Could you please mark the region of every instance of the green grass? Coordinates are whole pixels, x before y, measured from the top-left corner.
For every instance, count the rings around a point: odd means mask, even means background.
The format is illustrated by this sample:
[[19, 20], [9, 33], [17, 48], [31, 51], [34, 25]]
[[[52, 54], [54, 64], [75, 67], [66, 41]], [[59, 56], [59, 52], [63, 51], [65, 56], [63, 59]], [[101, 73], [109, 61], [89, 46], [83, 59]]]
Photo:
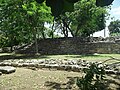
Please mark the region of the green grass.
[[[74, 81], [75, 77], [82, 77], [83, 75], [83, 73], [77, 72], [70, 72], [66, 71], [52, 70], [44, 69], [32, 70], [24, 68], [17, 68], [15, 73], [2, 75], [0, 77], [0, 90], [78, 90], [78, 88], [76, 86]], [[42, 60], [49, 59], [62, 59], [79, 60], [79, 59], [91, 61], [104, 61], [111, 58], [112, 57], [119, 59], [120, 59], [120, 54], [104, 54], [86, 55], [46, 55], [32, 56], [19, 54], [7, 53], [1, 53], [0, 56], [0, 60], [13, 59], [19, 59], [21, 58], [26, 60], [29, 59], [38, 59]], [[112, 90], [118, 90], [120, 84], [119, 79], [120, 81], [120, 76], [118, 75], [119, 76], [113, 75], [115, 76], [107, 76], [106, 80], [107, 79], [109, 80], [109, 84], [108, 85], [111, 89]], [[110, 61], [107, 63], [115, 62], [114, 60]], [[72, 87], [72, 89], [65, 89], [69, 87]]]
[[[48, 59], [68, 59], [72, 60], [70, 59], [76, 60], [83, 59], [81, 60], [95, 61], [104, 61], [111, 58], [112, 57], [118, 59], [120, 59], [120, 54], [98, 54], [84, 55], [36, 55], [38, 56], [32, 55], [27, 55], [21, 54], [7, 53], [0, 53], [0, 60], [13, 59], [26, 59], [24, 60], [29, 59], [39, 59], [43, 60]], [[107, 63], [116, 62], [116, 60], [110, 60], [112, 61], [108, 61]]]
[[[108, 59], [111, 59], [111, 57], [118, 59], [120, 59], [120, 54], [97, 54], [93, 55], [48, 55], [43, 57], [47, 57], [45, 58], [41, 58], [44, 59], [68, 59], [72, 60], [70, 59], [76, 60], [83, 59], [81, 60], [94, 61], [101, 61], [102, 62]], [[116, 60], [111, 60], [106, 63], [116, 62]]]

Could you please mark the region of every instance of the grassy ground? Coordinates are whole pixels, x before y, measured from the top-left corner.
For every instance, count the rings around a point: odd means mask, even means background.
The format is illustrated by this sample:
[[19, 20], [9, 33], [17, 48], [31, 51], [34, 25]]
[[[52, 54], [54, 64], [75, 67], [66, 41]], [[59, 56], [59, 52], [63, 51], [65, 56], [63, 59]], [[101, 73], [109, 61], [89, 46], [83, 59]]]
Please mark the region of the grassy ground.
[[[91, 61], [104, 61], [111, 58], [112, 57], [118, 59], [120, 59], [120, 54], [98, 54], [84, 55], [36, 55], [38, 56], [32, 55], [25, 55], [21, 54], [7, 53], [0, 53], [0, 61], [8, 59], [42, 59], [40, 60], [49, 59], [73, 59], [78, 60], [79, 59]], [[112, 61], [106, 62], [108, 63], [115, 62], [115, 60], [110, 60]]]
[[[76, 77], [80, 77], [83, 76], [83, 73], [73, 72], [62, 71], [52, 70], [44, 69], [34, 70], [23, 68], [17, 68], [15, 73], [9, 74], [5, 74], [0, 76], [0, 90], [76, 90], [78, 89], [75, 84], [75, 81]], [[108, 59], [112, 57], [119, 59], [120, 59], [120, 54], [104, 54], [86, 55], [55, 55], [33, 56], [11, 54], [0, 54], [0, 61], [8, 59], [21, 59], [19, 58], [26, 59], [60, 59], [74, 59], [76, 60], [81, 59], [91, 61], [103, 61]], [[111, 89], [108, 90], [120, 90], [120, 75], [110, 75], [105, 78], [109, 81], [108, 86], [110, 86]], [[107, 63], [115, 62], [114, 60]]]

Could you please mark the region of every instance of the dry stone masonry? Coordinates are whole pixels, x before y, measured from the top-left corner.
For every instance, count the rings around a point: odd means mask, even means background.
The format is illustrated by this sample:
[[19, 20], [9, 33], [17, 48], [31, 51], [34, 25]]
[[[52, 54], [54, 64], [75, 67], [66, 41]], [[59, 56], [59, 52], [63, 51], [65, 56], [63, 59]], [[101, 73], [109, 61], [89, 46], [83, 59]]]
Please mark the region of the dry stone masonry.
[[[75, 38], [62, 38], [50, 39], [38, 40], [38, 51], [39, 53], [44, 55], [47, 54], [53, 54], [51, 55], [58, 54], [88, 54], [101, 53], [99, 54], [104, 53], [105, 55], [105, 53], [109, 54], [107, 53], [115, 53], [120, 54], [120, 39], [109, 38], [107, 39], [108, 38], [105, 39], [101, 37], [97, 38], [83, 38], [77, 37]], [[35, 44], [34, 43], [32, 44], [28, 47], [23, 47], [25, 48], [16, 50], [16, 53], [32, 54], [35, 54], [36, 50], [35, 48]]]
[[[38, 60], [34, 59], [28, 60], [18, 59], [20, 60], [5, 60], [2, 62], [0, 62], [0, 72], [4, 73], [3, 72], [7, 73], [14, 72], [15, 72], [15, 68], [14, 67], [31, 67], [38, 68], [42, 69], [47, 68], [51, 70], [53, 69], [57, 70], [61, 70], [70, 71], [79, 72], [84, 69], [87, 68], [89, 68], [90, 64], [95, 63], [99, 65], [99, 67], [105, 67], [105, 70], [107, 74], [118, 74], [119, 76], [120, 72], [120, 63], [118, 63], [114, 65], [110, 65], [104, 64], [100, 62], [87, 62], [89, 61], [78, 59], [80, 60], [76, 60], [60, 59], [54, 59]], [[5, 67], [4, 70], [3, 69], [2, 71], [3, 67]], [[13, 67], [9, 67], [12, 66], [13, 66]]]

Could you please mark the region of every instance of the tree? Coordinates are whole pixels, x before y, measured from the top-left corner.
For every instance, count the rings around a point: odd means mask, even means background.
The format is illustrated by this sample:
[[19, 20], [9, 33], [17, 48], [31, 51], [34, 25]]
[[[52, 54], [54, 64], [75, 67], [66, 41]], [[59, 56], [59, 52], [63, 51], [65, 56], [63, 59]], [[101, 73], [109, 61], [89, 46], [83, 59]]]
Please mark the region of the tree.
[[[73, 11], [74, 7], [74, 3], [79, 2], [77, 1], [82, 1], [80, 0], [35, 0], [39, 3], [44, 3], [42, 2], [46, 1], [46, 5], [50, 7], [51, 7], [51, 9], [53, 16], [57, 17], [58, 16], [63, 13], [67, 11]], [[101, 7], [110, 5], [114, 0], [96, 0], [96, 6], [101, 6]], [[91, 0], [86, 0], [89, 1]]]
[[111, 36], [120, 36], [120, 20], [114, 20], [116, 21], [111, 21], [108, 27], [109, 31]]
[[[0, 34], [5, 37], [4, 40], [5, 44], [1, 46], [10, 46], [17, 45], [22, 43], [26, 43], [34, 41], [36, 41], [39, 35], [43, 36], [44, 38], [44, 30], [46, 29], [44, 25], [46, 23], [50, 23], [52, 22], [52, 18], [50, 8], [49, 8], [44, 4], [46, 3], [39, 4], [37, 3], [33, 0], [15, 0], [10, 1], [8, 0], [2, 0], [0, 6], [1, 4], [1, 9], [0, 15], [1, 13], [0, 20], [1, 20], [0, 23], [1, 27], [0, 28]], [[1, 41], [3, 41], [3, 38], [1, 38], [0, 37]], [[40, 33], [37, 33], [38, 32]]]
[[99, 31], [105, 28], [105, 18], [107, 15], [107, 13], [106, 8], [96, 7], [95, 2], [95, 0], [89, 0], [91, 1], [86, 0], [82, 0], [80, 1], [76, 3], [75, 2], [74, 8], [74, 12], [66, 12], [66, 13], [61, 15], [56, 19], [57, 23], [57, 27], [58, 25], [60, 30], [61, 29], [63, 34], [64, 34], [65, 37], [68, 37], [68, 32], [71, 32], [71, 34], [73, 37], [77, 37], [79, 36], [86, 37], [91, 35], [89, 34], [92, 34], [97, 31]]

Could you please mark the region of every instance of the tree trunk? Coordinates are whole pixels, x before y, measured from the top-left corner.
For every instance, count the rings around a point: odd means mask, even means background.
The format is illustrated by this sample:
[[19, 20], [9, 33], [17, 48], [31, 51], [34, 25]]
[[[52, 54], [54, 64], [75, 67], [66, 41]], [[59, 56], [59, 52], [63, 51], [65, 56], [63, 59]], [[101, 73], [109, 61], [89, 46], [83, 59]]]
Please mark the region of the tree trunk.
[[34, 33], [35, 45], [35, 53], [38, 54], [38, 45], [37, 38], [36, 33], [37, 35], [37, 31], [34, 27]]

